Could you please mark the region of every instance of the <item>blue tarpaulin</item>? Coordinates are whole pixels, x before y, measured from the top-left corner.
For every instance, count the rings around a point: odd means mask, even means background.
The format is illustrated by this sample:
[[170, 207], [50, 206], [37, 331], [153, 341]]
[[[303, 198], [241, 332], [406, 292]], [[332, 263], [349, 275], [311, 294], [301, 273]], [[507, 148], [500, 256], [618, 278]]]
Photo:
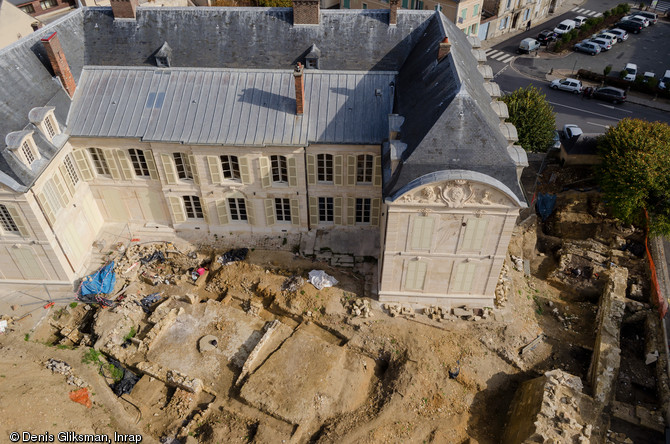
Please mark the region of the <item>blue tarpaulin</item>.
[[541, 217], [543, 221], [547, 219], [552, 213], [556, 202], [556, 195], [550, 194], [546, 194], [540, 193], [538, 196], [536, 206], [537, 206], [537, 210]]
[[80, 293], [82, 296], [92, 294], [107, 294], [112, 292], [114, 288], [116, 277], [114, 270], [114, 262], [112, 262], [98, 270], [97, 272], [83, 278], [81, 286]]

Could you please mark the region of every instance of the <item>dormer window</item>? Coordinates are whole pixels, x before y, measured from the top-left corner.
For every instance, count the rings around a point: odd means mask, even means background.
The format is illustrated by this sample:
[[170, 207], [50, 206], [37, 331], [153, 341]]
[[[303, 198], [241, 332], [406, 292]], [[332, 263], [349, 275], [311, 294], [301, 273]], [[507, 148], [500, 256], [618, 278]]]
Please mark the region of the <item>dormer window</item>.
[[60, 132], [54, 113], [55, 107], [38, 107], [32, 109], [29, 114], [29, 119], [49, 141], [52, 141], [54, 137], [60, 133]]
[[56, 135], [56, 131], [55, 131], [51, 121], [51, 117], [47, 116], [44, 121], [44, 125], [48, 136], [50, 140]]
[[319, 61], [321, 54], [320, 49], [313, 44], [310, 48], [309, 52], [305, 57], [305, 69], [319, 69], [320, 67]]
[[24, 158], [29, 166], [35, 161], [35, 156], [32, 150], [28, 141], [24, 141], [21, 146], [21, 151], [23, 154]]
[[41, 158], [40, 154], [33, 140], [33, 131], [29, 130], [19, 131], [10, 133], [6, 136], [5, 140], [7, 147], [19, 161], [29, 167], [31, 167], [33, 163]]
[[154, 56], [155, 58], [156, 65], [161, 68], [169, 68], [171, 60], [171, 54], [172, 50], [166, 41]]

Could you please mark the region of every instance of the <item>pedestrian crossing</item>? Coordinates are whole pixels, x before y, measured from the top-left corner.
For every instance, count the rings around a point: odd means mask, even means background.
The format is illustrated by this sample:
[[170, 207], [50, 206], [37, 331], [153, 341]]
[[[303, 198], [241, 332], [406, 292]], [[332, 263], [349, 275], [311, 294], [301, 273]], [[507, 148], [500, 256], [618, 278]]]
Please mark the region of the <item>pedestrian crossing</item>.
[[571, 10], [571, 11], [587, 17], [598, 17], [604, 15], [600, 12], [586, 9], [582, 8], [576, 7]]
[[486, 54], [487, 58], [499, 61], [503, 63], [508, 63], [516, 57], [510, 54], [503, 51], [492, 49], [487, 49]]
[[651, 12], [654, 12], [658, 14], [660, 14], [669, 10], [670, 8], [670, 1], [658, 1], [654, 9], [650, 7], [648, 10]]

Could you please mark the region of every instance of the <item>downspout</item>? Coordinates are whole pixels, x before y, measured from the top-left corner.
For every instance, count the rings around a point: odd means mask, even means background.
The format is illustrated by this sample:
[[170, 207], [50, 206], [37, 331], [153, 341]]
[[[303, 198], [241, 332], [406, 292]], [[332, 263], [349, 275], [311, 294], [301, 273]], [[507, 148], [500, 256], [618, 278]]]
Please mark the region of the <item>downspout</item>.
[[54, 236], [55, 239], [62, 253], [71, 269], [74, 275], [76, 272], [72, 264], [61, 243], [56, 234], [52, 224], [46, 216], [45, 212], [39, 200], [36, 196], [33, 189], [31, 187], [30, 191], [32, 194], [34, 199], [37, 204]]

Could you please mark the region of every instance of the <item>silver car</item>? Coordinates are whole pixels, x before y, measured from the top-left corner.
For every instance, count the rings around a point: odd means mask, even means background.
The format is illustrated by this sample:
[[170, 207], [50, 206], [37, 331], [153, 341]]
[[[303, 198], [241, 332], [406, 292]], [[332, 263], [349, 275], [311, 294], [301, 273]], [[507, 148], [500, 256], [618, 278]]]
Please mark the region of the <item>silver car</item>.
[[552, 89], [558, 89], [570, 92], [577, 94], [581, 93], [582, 89], [582, 85], [581, 81], [571, 78], [567, 78], [563, 79], [556, 79], [549, 84]]

